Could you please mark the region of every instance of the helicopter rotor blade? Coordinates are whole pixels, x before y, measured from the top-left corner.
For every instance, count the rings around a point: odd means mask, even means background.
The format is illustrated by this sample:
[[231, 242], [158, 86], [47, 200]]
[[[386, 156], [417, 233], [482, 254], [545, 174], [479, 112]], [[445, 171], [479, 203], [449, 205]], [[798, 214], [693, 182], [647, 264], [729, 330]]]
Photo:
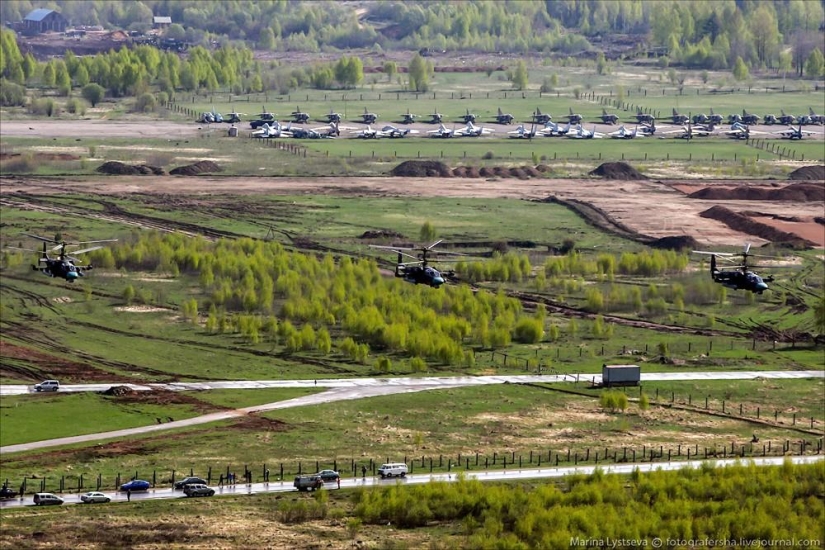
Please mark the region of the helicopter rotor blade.
[[53, 239], [41, 237], [33, 234], [23, 233], [23, 235], [34, 238], [38, 240], [43, 241], [49, 243], [56, 243], [57, 241]]
[[92, 247], [80, 250], [74, 251], [71, 252], [72, 255], [76, 255], [81, 254], [92, 251], [104, 248], [103, 246], [94, 246], [96, 247]]
[[692, 252], [697, 254], [712, 255], [723, 257], [730, 256], [734, 256], [738, 254], [733, 253], [715, 252], [709, 251], [705, 251], [693, 250]]
[[5, 250], [17, 250], [31, 252], [40, 253], [43, 251], [23, 248], [17, 247], [8, 246], [3, 249]]
[[439, 240], [426, 247], [425, 246], [425, 250], [430, 250], [442, 242], [443, 242], [443, 239], [439, 239]]

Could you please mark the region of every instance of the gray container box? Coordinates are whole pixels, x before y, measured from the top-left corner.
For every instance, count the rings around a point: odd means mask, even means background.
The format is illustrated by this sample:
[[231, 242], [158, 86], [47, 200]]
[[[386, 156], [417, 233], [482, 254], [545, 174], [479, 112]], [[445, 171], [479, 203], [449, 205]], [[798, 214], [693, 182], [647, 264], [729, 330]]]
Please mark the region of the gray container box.
[[619, 386], [636, 386], [640, 384], [640, 366], [636, 365], [603, 365], [602, 372], [602, 385], [606, 387]]

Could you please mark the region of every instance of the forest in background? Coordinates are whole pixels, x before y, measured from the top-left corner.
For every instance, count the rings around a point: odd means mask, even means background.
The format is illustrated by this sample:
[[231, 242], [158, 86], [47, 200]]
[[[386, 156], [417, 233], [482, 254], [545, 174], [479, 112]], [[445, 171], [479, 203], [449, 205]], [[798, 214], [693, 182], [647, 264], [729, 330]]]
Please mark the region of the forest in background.
[[210, 45], [239, 41], [251, 49], [312, 52], [370, 48], [380, 50], [427, 48], [434, 51], [476, 50], [474, 51], [596, 56], [593, 44], [600, 44], [611, 35], [622, 35], [635, 45], [632, 55], [654, 48], [664, 48], [667, 62], [700, 69], [732, 69], [740, 58], [749, 69], [795, 70], [798, 75], [805, 74], [805, 65], [814, 50], [821, 47], [825, 14], [823, 1], [791, 0], [680, 0], [672, 1], [622, 0], [473, 1], [461, 2], [436, 1], [336, 2], [330, 1], [244, 0], [147, 0], [126, 2], [111, 0], [8, 0], [0, 4], [0, 16], [5, 23], [19, 21], [34, 8], [51, 8], [61, 12], [73, 25], [100, 25], [106, 28], [144, 32], [151, 29], [153, 16], [170, 16], [173, 23], [166, 33], [193, 44]]

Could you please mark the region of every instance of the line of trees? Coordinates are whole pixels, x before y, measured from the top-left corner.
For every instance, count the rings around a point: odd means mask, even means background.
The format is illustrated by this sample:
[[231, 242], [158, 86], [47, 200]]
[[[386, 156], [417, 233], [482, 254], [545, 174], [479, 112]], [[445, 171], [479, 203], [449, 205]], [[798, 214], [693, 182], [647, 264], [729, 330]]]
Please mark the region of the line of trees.
[[825, 470], [818, 465], [794, 465], [788, 461], [778, 467], [761, 467], [742, 465], [720, 468], [709, 465], [696, 469], [642, 473], [637, 470], [627, 479], [598, 470], [591, 475], [566, 476], [560, 487], [552, 484], [524, 485], [487, 484], [459, 476], [457, 483], [435, 482], [418, 485], [397, 485], [357, 490], [354, 515], [365, 523], [411, 528], [461, 521], [460, 533], [437, 536], [431, 546], [457, 548], [567, 548], [579, 541], [581, 546], [602, 546], [608, 541], [630, 541], [647, 546], [655, 538], [662, 542], [682, 540], [742, 541], [756, 545], [762, 541], [822, 541], [821, 521], [825, 508], [821, 495], [825, 489]]
[[[289, 2], [280, 0], [270, 2], [202, 0], [137, 0], [126, 3], [103, 0], [84, 2], [55, 0], [51, 3], [74, 23], [142, 31], [150, 29], [153, 14], [170, 15], [174, 23], [168, 32], [180, 39], [205, 46], [237, 41], [266, 50], [317, 52], [330, 49], [410, 49], [503, 51], [575, 54], [593, 49], [590, 40], [601, 40], [603, 36], [621, 34], [637, 36], [639, 43], [666, 48], [669, 61], [705, 69], [732, 69], [738, 57], [750, 68], [780, 68], [789, 63], [799, 75], [804, 74], [813, 51], [818, 48], [822, 55], [821, 25], [825, 19], [822, 2], [802, 0], [774, 0], [758, 2], [721, 2], [717, 0], [627, 0], [608, 2], [601, 0], [581, 0], [518, 2], [385, 1], [368, 6], [368, 12], [360, 12], [345, 3], [318, 0]], [[34, 6], [30, 0], [7, 0], [0, 4], [0, 21], [20, 21]], [[813, 58], [810, 76], [820, 76]]]

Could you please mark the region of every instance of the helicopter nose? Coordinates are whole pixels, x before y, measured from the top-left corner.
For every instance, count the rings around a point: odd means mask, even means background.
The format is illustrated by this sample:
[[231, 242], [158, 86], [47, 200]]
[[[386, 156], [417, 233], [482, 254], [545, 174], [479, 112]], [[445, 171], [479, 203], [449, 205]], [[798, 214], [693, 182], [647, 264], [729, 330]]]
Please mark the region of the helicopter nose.
[[68, 272], [67, 271], [66, 276], [67, 281], [71, 282], [75, 280], [78, 276], [77, 272]]
[[768, 285], [763, 282], [761, 282], [756, 285], [757, 291], [761, 293], [763, 291], [768, 289]]
[[442, 285], [445, 282], [442, 276], [437, 276], [433, 278], [433, 283], [438, 286]]

